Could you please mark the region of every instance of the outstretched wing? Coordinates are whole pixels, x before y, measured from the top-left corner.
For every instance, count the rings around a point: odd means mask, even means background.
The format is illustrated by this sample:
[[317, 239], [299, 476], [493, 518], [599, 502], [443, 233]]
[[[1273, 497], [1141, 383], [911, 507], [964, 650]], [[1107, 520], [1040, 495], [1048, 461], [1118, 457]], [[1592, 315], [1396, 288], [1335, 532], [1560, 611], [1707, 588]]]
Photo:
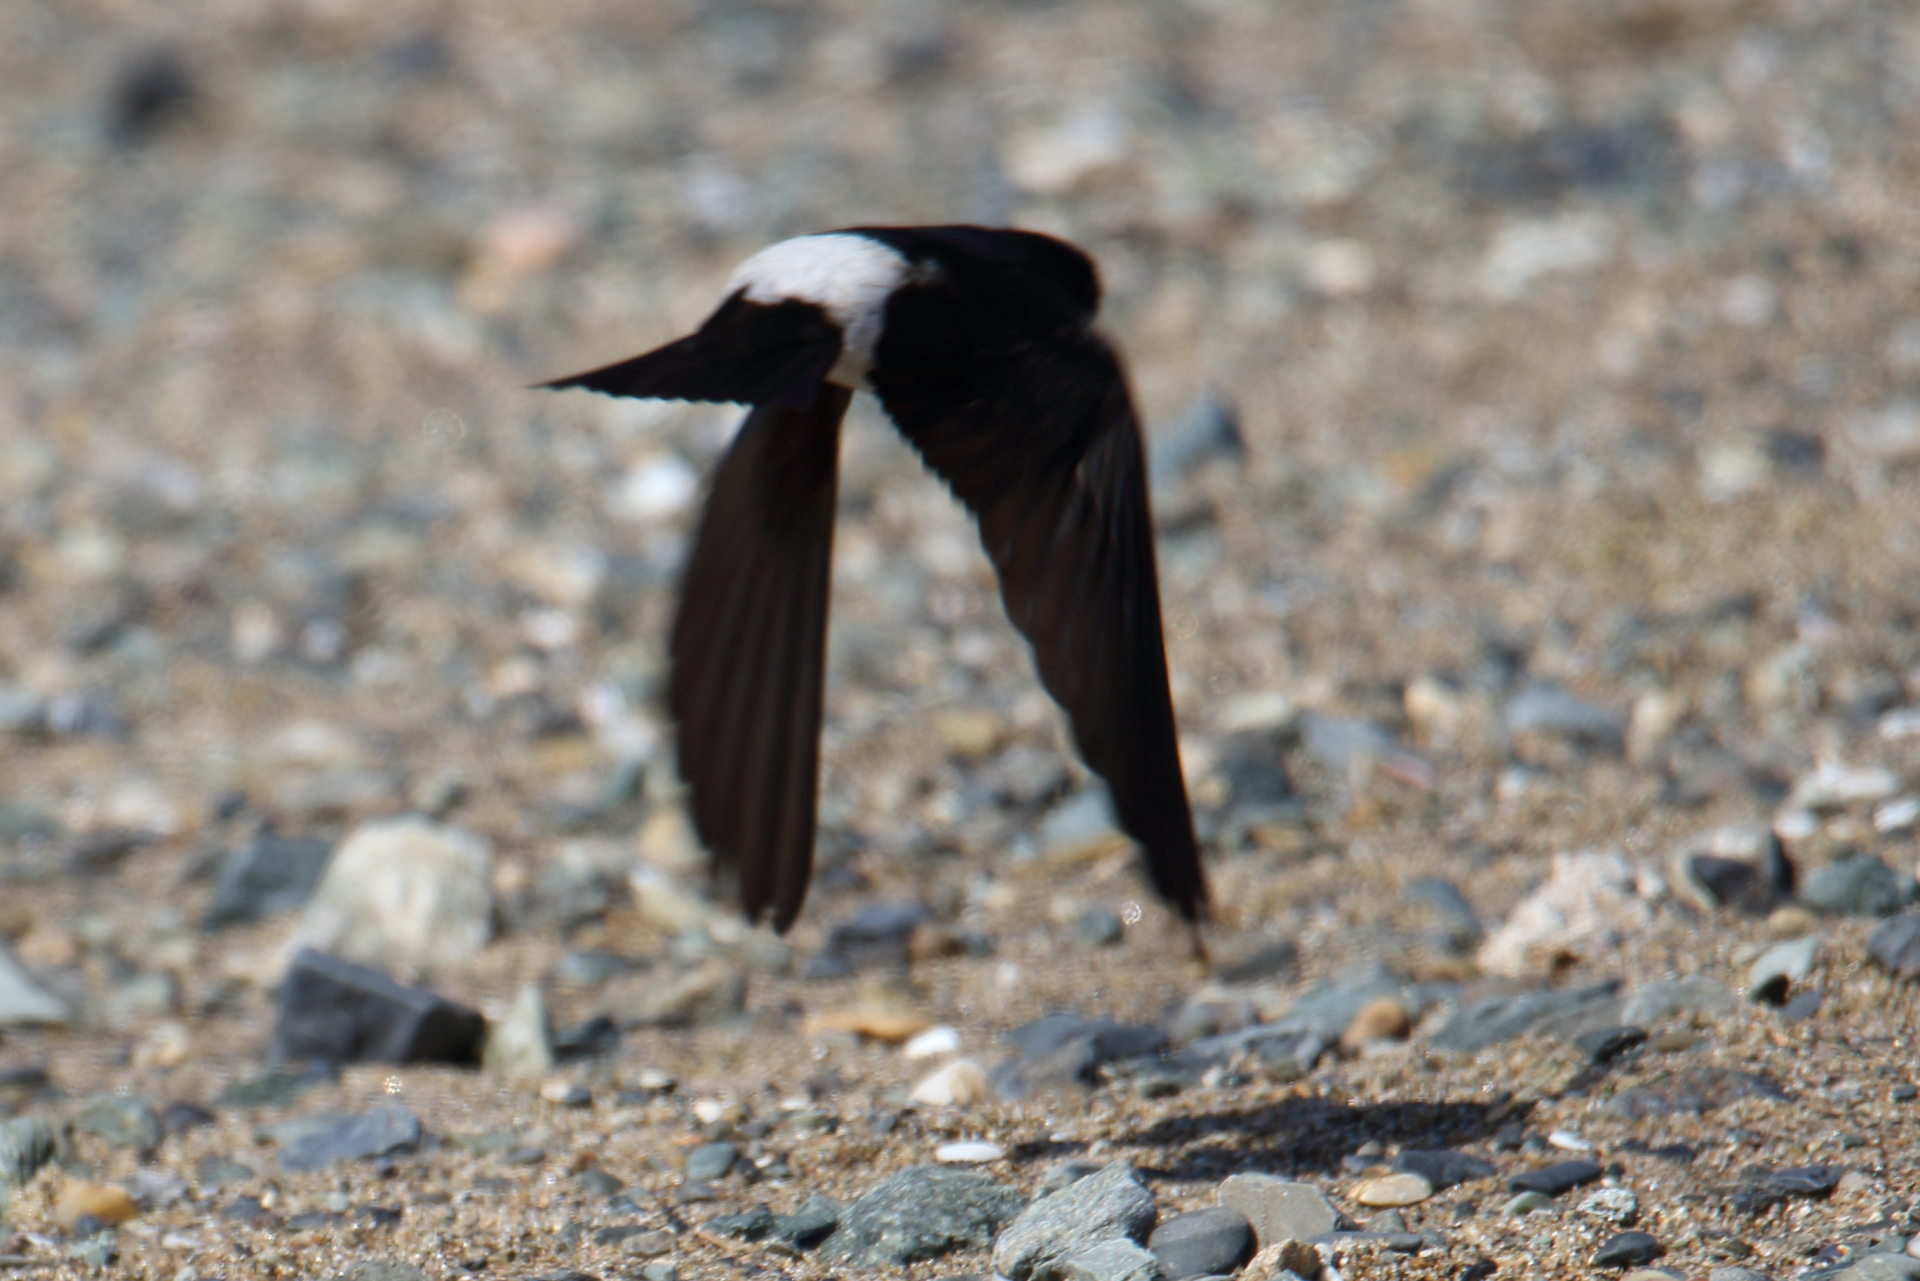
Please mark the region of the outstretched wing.
[[817, 393], [804, 409], [764, 404], [750, 412], [716, 474], [685, 576], [671, 647], [670, 711], [678, 725], [680, 770], [689, 787], [693, 820], [719, 877], [737, 876], [744, 910], [756, 922], [771, 908], [775, 929], [785, 932], [804, 901], [812, 864], [839, 428], [852, 392], [832, 384], [817, 384]]
[[[1043, 337], [1007, 334], [996, 344], [960, 343], [943, 336], [939, 300], [929, 296], [924, 317], [889, 314], [887, 332], [926, 335], [909, 343], [883, 340], [871, 382], [895, 424], [975, 515], [1011, 620], [1032, 645], [1042, 683], [1068, 714], [1079, 750], [1089, 767], [1108, 783], [1121, 827], [1143, 847], [1153, 885], [1190, 921], [1206, 916], [1207, 893], [1180, 766], [1165, 658], [1147, 482], [1139, 430], [1122, 370], [1111, 348], [1091, 330], [1077, 325]], [[915, 299], [903, 294], [896, 306], [915, 307]]]
[[751, 302], [738, 290], [693, 334], [646, 353], [608, 366], [540, 385], [550, 389], [583, 388], [617, 396], [782, 406], [805, 412], [814, 404], [814, 391], [841, 357], [842, 331], [817, 304], [796, 300], [770, 304]]

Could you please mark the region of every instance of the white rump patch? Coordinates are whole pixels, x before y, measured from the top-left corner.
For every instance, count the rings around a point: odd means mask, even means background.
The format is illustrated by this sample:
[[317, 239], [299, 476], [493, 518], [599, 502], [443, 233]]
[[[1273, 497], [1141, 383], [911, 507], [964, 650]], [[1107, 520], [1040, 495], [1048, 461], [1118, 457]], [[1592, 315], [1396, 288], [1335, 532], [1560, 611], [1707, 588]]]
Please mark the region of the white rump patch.
[[842, 355], [828, 375], [828, 380], [847, 387], [863, 388], [882, 329], [886, 302], [894, 289], [908, 278], [911, 264], [901, 253], [886, 245], [855, 233], [822, 233], [777, 242], [748, 258], [734, 273], [726, 291], [730, 294], [744, 288], [747, 300], [763, 304], [802, 300], [820, 306], [842, 330]]

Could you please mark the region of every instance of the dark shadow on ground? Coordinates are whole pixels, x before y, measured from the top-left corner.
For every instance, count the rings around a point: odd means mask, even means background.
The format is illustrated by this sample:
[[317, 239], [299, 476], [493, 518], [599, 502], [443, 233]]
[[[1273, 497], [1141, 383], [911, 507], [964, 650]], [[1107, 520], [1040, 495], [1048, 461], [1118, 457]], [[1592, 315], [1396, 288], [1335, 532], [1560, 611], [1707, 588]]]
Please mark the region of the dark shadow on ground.
[[1143, 1131], [1111, 1139], [1114, 1148], [1164, 1149], [1167, 1160], [1156, 1164], [1151, 1153], [1137, 1153], [1134, 1162], [1144, 1176], [1175, 1181], [1215, 1180], [1236, 1172], [1255, 1171], [1289, 1177], [1337, 1171], [1343, 1159], [1371, 1139], [1391, 1148], [1456, 1148], [1482, 1141], [1507, 1124], [1524, 1120], [1530, 1104], [1515, 1105], [1494, 1100], [1466, 1102], [1343, 1103], [1321, 1098], [1294, 1098], [1255, 1108], [1205, 1113], [1163, 1119]]

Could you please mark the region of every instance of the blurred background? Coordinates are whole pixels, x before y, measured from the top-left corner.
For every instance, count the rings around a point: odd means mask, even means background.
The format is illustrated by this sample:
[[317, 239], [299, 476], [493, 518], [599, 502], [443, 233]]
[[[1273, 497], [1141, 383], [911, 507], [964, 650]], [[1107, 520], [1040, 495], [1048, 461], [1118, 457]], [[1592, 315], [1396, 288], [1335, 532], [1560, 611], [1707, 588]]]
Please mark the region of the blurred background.
[[[532, 392], [530, 384], [635, 353], [697, 325], [736, 262], [773, 239], [859, 222], [1006, 222], [1068, 236], [1094, 254], [1152, 438], [1169, 640], [1187, 763], [1221, 888], [1221, 927], [1332, 941], [1400, 909], [1378, 887], [1451, 866], [1497, 916], [1559, 851], [1599, 842], [1650, 852], [1715, 821], [1786, 819], [1812, 857], [1857, 846], [1911, 868], [1920, 658], [1920, 13], [1892, 0], [1429, 0], [954, 3], [224, 0], [194, 6], [55, 0], [0, 7], [0, 939], [77, 1024], [133, 1031], [232, 1012], [251, 1054], [313, 858], [279, 899], [246, 899], [235, 857], [267, 835], [323, 853], [365, 821], [417, 810], [482, 847], [481, 951], [455, 986], [492, 1001], [577, 954], [665, 957], [726, 915], [638, 885], [698, 887], [658, 697], [677, 570], [705, 479], [739, 411]], [[851, 424], [838, 537], [819, 886], [796, 940], [811, 951], [849, 895], [913, 899], [959, 930], [1042, 944], [1093, 909], [1165, 922], [1115, 843], [1000, 607], [967, 520], [866, 406]]]

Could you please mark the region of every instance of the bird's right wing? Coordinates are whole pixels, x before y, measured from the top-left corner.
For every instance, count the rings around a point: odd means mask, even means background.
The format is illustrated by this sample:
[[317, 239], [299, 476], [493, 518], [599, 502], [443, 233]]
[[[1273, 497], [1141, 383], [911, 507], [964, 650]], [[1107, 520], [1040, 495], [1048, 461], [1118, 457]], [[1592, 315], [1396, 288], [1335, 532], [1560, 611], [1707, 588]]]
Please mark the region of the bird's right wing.
[[841, 355], [842, 332], [817, 305], [797, 300], [768, 304], [748, 301], [741, 290], [728, 298], [695, 333], [628, 360], [540, 385], [550, 389], [583, 388], [615, 396], [782, 406], [806, 412], [813, 403], [814, 393]]
[[767, 404], [752, 410], [718, 469], [687, 568], [671, 645], [670, 712], [678, 727], [678, 756], [697, 832], [714, 857], [716, 877], [737, 876], [744, 912], [755, 922], [771, 909], [775, 928], [784, 933], [801, 910], [812, 866], [839, 429], [852, 392], [832, 384], [818, 384], [814, 401], [803, 410]]
[[1032, 645], [1041, 681], [1068, 715], [1085, 763], [1107, 782], [1122, 828], [1142, 846], [1155, 889], [1191, 922], [1206, 915], [1207, 893], [1180, 764], [1166, 667], [1146, 471], [1136, 418], [1118, 359], [1100, 336], [1084, 328], [1040, 339], [1016, 337], [985, 347], [940, 337], [938, 312], [931, 308], [916, 331], [934, 335], [930, 343], [887, 347], [870, 378], [894, 423], [976, 517], [986, 551], [997, 572], [1008, 617]]

